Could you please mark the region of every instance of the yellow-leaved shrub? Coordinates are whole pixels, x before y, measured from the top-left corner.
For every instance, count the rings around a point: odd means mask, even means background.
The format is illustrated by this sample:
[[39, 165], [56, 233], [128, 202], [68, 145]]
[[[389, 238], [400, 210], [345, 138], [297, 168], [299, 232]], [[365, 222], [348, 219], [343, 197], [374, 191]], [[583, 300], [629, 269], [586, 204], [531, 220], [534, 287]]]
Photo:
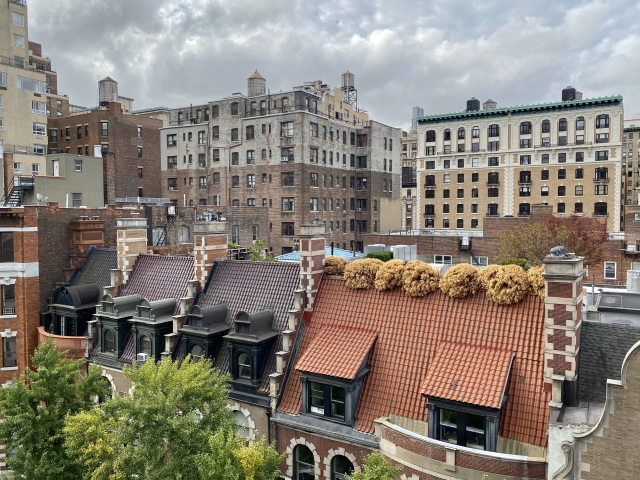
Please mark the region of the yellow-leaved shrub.
[[415, 260], [408, 262], [405, 266], [405, 270], [403, 276], [403, 289], [406, 294], [413, 297], [424, 296], [434, 291], [438, 286], [440, 279], [440, 275], [438, 271], [429, 265], [423, 262]]
[[344, 272], [345, 283], [347, 287], [357, 289], [367, 289], [372, 287], [375, 281], [378, 269], [384, 264], [381, 260], [368, 258], [369, 259], [358, 260], [351, 262], [345, 267]]
[[391, 260], [384, 263], [377, 272], [374, 285], [376, 289], [381, 291], [398, 287], [401, 287], [403, 282], [403, 276], [405, 269], [404, 261], [400, 260]]
[[539, 267], [532, 267], [528, 270], [527, 275], [530, 287], [530, 290], [532, 293], [537, 295], [544, 300], [545, 296], [545, 282], [542, 274], [544, 271], [544, 265]]
[[443, 276], [439, 285], [442, 291], [449, 294], [453, 298], [462, 298], [475, 293], [478, 289], [478, 285], [476, 279], [478, 272], [477, 268], [469, 264], [459, 264], [450, 268]]
[[495, 303], [501, 305], [509, 305], [519, 302], [529, 290], [529, 282], [526, 274], [522, 267], [515, 265], [498, 266], [497, 274], [489, 279], [486, 294], [489, 299]]
[[477, 288], [481, 290], [487, 290], [489, 286], [489, 281], [496, 276], [500, 268], [499, 265], [492, 264], [485, 267], [478, 272], [475, 279], [477, 284]]
[[334, 256], [327, 256], [325, 260], [324, 268], [324, 272], [328, 275], [342, 276], [346, 267], [348, 262], [345, 258]]

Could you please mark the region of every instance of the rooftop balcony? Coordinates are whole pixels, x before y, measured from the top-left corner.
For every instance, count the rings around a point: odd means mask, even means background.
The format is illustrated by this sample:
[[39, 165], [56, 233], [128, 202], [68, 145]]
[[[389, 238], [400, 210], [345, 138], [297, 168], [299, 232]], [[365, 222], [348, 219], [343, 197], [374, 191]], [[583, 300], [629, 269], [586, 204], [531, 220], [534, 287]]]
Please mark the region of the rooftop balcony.
[[58, 348], [63, 351], [68, 351], [67, 358], [72, 359], [83, 359], [85, 354], [86, 337], [76, 336], [64, 336], [51, 334], [45, 331], [44, 325], [37, 328], [38, 332], [38, 344], [45, 343], [50, 337]]

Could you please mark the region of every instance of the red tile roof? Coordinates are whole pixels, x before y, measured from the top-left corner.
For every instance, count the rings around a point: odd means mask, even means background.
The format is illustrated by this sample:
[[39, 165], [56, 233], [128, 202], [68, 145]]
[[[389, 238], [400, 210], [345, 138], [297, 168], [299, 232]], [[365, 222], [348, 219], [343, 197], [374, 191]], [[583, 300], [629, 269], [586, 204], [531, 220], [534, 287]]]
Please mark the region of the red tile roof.
[[[381, 292], [374, 289], [358, 290], [345, 288], [343, 279], [325, 277], [321, 283], [311, 319], [306, 323], [297, 358], [302, 358], [323, 325], [332, 325], [373, 330], [379, 333], [370, 361], [371, 371], [365, 382], [357, 410], [357, 431], [374, 433], [374, 420], [392, 413], [409, 418], [427, 421], [427, 414], [421, 389], [438, 347], [443, 341], [456, 342], [511, 351], [515, 354], [507, 386], [508, 400], [503, 408], [500, 435], [509, 438], [546, 447], [550, 396], [543, 389], [544, 339], [544, 303], [538, 296], [528, 295], [519, 303], [506, 306], [497, 305], [489, 301], [483, 292], [464, 299], [453, 299], [439, 290], [424, 297], [408, 297], [399, 289]], [[294, 368], [291, 372], [279, 409], [289, 414], [299, 414], [301, 395], [300, 372]]]
[[347, 379], [354, 379], [358, 371], [374, 343], [378, 335], [377, 331], [329, 325], [321, 327], [309, 347], [296, 363], [296, 370]]
[[514, 352], [507, 350], [458, 343], [442, 342], [437, 348], [435, 355], [429, 366], [426, 377], [421, 389], [422, 395], [493, 408], [500, 408]]

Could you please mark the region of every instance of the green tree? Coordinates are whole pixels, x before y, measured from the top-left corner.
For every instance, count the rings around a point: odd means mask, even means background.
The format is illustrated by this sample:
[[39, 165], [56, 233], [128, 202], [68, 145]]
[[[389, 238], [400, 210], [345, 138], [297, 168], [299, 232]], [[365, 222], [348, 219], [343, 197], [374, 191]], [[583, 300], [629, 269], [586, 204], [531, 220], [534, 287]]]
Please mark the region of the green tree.
[[0, 389], [0, 407], [4, 421], [0, 426], [0, 438], [7, 439], [6, 452], [15, 452], [15, 456], [7, 458], [7, 467], [14, 472], [15, 478], [27, 478], [31, 480], [50, 479], [79, 479], [81, 470], [76, 457], [68, 454], [64, 446], [64, 433], [65, 417], [90, 409], [93, 404], [92, 396], [104, 395], [105, 383], [101, 378], [101, 370], [97, 367], [90, 368], [88, 374], [81, 374], [83, 360], [75, 361], [64, 358], [64, 352], [59, 351], [50, 338], [46, 343], [41, 344], [34, 353], [32, 360], [35, 370], [28, 369], [8, 387]]
[[172, 479], [273, 480], [278, 472], [277, 468], [281, 460], [273, 445], [266, 447], [260, 442], [250, 442], [246, 445], [235, 434], [236, 426], [233, 414], [227, 407], [228, 377], [213, 368], [210, 361], [191, 362], [189, 356], [181, 365], [168, 359], [157, 363], [150, 359], [139, 367], [125, 367], [124, 374], [131, 379], [133, 387], [131, 395], [117, 396], [96, 408], [68, 418], [65, 430], [67, 447], [70, 454], [77, 456], [84, 468], [84, 478], [88, 480], [115, 480], [135, 478]]
[[396, 480], [402, 472], [402, 467], [392, 467], [384, 456], [378, 452], [373, 452], [364, 459], [362, 472], [355, 473], [348, 477], [351, 480]]
[[266, 239], [256, 239], [253, 245], [250, 249], [250, 260], [253, 261], [269, 261], [267, 262], [275, 261], [275, 258], [270, 256], [266, 255], [266, 248], [265, 250], [266, 243]]

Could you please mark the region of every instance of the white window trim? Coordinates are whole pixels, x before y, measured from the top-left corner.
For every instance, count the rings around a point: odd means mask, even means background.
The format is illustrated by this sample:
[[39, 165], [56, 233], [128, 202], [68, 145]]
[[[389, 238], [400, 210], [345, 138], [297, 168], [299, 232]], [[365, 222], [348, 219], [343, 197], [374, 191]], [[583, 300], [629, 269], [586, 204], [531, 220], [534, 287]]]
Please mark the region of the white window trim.
[[[481, 262], [479, 263], [475, 263], [474, 261], [474, 257], [470, 257], [470, 264], [476, 266], [487, 266], [488, 264], [488, 257], [486, 256], [476, 256], [475, 258], [479, 260]], [[484, 259], [484, 263], [482, 263], [482, 259]]]
[[[434, 263], [437, 264], [451, 265], [452, 263], [452, 256], [450, 255], [434, 255]], [[441, 257], [441, 261], [439, 263], [437, 260], [438, 257]], [[447, 257], [449, 261], [448, 263], [444, 261]]]
[[[616, 280], [617, 278], [617, 262], [606, 261], [605, 263], [604, 261], [604, 279], [607, 280]], [[611, 277], [607, 277], [607, 265], [609, 264], [613, 264], [614, 268], [614, 276], [612, 279]]]

